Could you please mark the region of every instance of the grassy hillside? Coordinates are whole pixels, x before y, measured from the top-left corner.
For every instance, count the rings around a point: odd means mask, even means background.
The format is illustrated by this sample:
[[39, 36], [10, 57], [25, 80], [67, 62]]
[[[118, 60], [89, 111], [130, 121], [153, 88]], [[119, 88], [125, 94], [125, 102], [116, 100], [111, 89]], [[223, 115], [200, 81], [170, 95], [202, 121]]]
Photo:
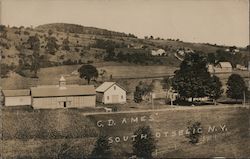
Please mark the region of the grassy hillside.
[[[0, 26], [1, 35], [0, 36], [1, 56], [1, 74], [2, 78], [6, 74], [8, 70], [13, 70], [24, 76], [23, 69], [30, 69], [32, 63], [33, 53], [30, 42], [29, 41], [30, 37], [37, 36], [40, 42], [39, 55], [39, 59], [40, 67], [46, 67], [66, 65], [92, 63], [108, 61], [114, 61], [122, 64], [127, 63], [139, 65], [160, 65], [173, 66], [177, 67], [181, 62], [173, 55], [180, 49], [190, 49], [196, 51], [201, 51], [206, 54], [225, 50], [229, 46], [220, 46], [208, 44], [193, 43], [170, 39], [140, 39], [133, 35], [91, 27], [87, 27], [73, 24], [59, 23], [52, 23], [39, 26], [35, 28], [13, 27]], [[240, 50], [236, 58], [230, 58], [238, 60], [236, 62], [244, 64], [249, 60], [248, 51], [244, 48], [239, 48]], [[151, 50], [156, 50], [160, 48], [166, 50], [166, 55], [162, 56], [151, 56], [150, 54]], [[56, 44], [51, 44], [51, 39], [54, 39]], [[111, 55], [113, 49], [114, 53]]]
[[[176, 110], [173, 108], [165, 111], [149, 112], [122, 113], [116, 114], [90, 115], [86, 116], [78, 110], [70, 109], [35, 111], [16, 110], [14, 111], [3, 110], [1, 118], [3, 119], [3, 146], [1, 150], [4, 157], [8, 158], [13, 157], [28, 157], [36, 158], [58, 156], [63, 145], [73, 148], [68, 150], [72, 156], [77, 157], [89, 154], [93, 148], [94, 143], [98, 134], [103, 133], [111, 137], [115, 137], [130, 136], [140, 125], [149, 125], [152, 129], [154, 133], [161, 132], [161, 137], [157, 138], [158, 157], [162, 158], [171, 157], [212, 157], [216, 156], [235, 157], [245, 157], [250, 155], [250, 151], [247, 147], [250, 143], [248, 130], [249, 126], [249, 118], [250, 114], [249, 109], [232, 107], [229, 106], [225, 108], [219, 108], [209, 109], [203, 108]], [[202, 136], [204, 137], [199, 145], [190, 145], [184, 135], [171, 135], [173, 130], [178, 134], [187, 128], [188, 121], [193, 122], [197, 121], [201, 123], [203, 130]], [[126, 142], [112, 143], [112, 151], [115, 157], [126, 158], [131, 151], [131, 140]], [[208, 126], [217, 126], [218, 132], [208, 132]], [[101, 128], [97, 128], [96, 121], [101, 120], [105, 126]], [[111, 119], [116, 122], [116, 126], [108, 126], [107, 123]], [[220, 131], [219, 125], [226, 125], [227, 132]], [[121, 124], [122, 119], [126, 117], [127, 124]], [[135, 119], [138, 116], [138, 122], [131, 122], [131, 118]], [[169, 131], [169, 136], [164, 136], [163, 132]], [[142, 116], [146, 121], [140, 121]], [[149, 121], [149, 118], [154, 119], [153, 121]], [[204, 140], [210, 137], [212, 137], [208, 140]]]

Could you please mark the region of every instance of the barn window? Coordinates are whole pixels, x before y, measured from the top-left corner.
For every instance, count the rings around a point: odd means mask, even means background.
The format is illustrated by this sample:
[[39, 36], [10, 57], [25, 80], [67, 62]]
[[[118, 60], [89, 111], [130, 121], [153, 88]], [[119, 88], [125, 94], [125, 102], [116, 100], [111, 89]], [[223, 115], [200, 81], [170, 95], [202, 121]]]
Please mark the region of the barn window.
[[109, 96], [107, 96], [107, 100], [109, 100]]
[[123, 95], [121, 95], [121, 99], [123, 99]]
[[114, 90], [116, 90], [116, 86], [114, 86]]

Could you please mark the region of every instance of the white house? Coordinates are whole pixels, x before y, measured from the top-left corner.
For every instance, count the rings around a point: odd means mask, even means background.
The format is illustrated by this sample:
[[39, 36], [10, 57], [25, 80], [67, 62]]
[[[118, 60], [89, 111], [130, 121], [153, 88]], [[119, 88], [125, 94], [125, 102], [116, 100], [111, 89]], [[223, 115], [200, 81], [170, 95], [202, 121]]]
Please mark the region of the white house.
[[4, 105], [8, 107], [11, 106], [29, 106], [31, 105], [31, 101], [30, 90], [28, 89], [21, 89], [17, 90], [2, 90], [2, 91], [4, 98]]
[[216, 73], [231, 73], [232, 71], [232, 66], [230, 62], [219, 62], [219, 63], [215, 68], [214, 66], [215, 72]]
[[66, 85], [66, 80], [62, 76], [59, 81], [59, 85], [43, 86], [31, 87], [32, 105], [34, 109], [43, 109], [64, 108], [70, 108], [75, 107], [79, 108], [88, 107], [95, 107], [96, 99], [96, 94], [95, 89], [93, 85]]
[[114, 82], [105, 82], [102, 84], [97, 88], [96, 89], [97, 101], [106, 104], [119, 104], [126, 103], [126, 90], [118, 84]]
[[156, 50], [152, 50], [151, 53], [153, 56], [161, 56], [165, 54], [166, 53], [165, 50], [161, 49], [157, 49], [159, 50], [154, 51]]
[[244, 71], [248, 70], [247, 69], [247, 67], [243, 66], [244, 65], [237, 64], [236, 67], [236, 69]]

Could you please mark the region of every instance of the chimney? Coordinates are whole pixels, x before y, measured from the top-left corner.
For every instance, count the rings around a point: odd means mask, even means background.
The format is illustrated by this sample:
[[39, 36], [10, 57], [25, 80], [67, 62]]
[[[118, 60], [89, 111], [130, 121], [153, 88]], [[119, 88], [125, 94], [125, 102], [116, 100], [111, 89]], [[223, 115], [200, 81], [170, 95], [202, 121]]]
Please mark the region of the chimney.
[[66, 89], [66, 81], [64, 77], [62, 75], [59, 81], [59, 88], [62, 89]]

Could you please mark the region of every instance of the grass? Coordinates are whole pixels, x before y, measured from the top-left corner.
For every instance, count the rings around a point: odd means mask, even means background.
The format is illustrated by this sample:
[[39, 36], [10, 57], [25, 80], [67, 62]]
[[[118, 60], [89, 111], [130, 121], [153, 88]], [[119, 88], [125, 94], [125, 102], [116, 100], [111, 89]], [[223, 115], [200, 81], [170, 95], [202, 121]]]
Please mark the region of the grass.
[[[47, 158], [58, 154], [61, 144], [66, 142], [69, 146], [74, 148], [70, 152], [75, 156], [83, 155], [82, 150], [86, 154], [90, 153], [97, 136], [100, 132], [112, 137], [131, 135], [139, 126], [148, 125], [152, 128], [153, 132], [161, 132], [169, 131], [170, 134], [173, 131], [186, 130], [188, 121], [194, 122], [199, 121], [204, 129], [204, 136], [217, 135], [217, 139], [210, 142], [203, 142], [199, 145], [190, 145], [184, 135], [178, 136], [168, 136], [166, 137], [162, 134], [161, 138], [157, 138], [157, 148], [164, 153], [159, 153], [159, 157], [165, 158], [168, 157], [196, 157], [229, 156], [233, 154], [233, 148], [235, 157], [243, 157], [249, 155], [249, 151], [245, 146], [250, 144], [248, 130], [250, 113], [249, 109], [243, 108], [227, 107], [223, 108], [199, 109], [172, 109], [155, 112], [145, 112], [125, 113], [113, 114], [91, 115], [86, 116], [81, 112], [75, 109], [39, 110], [31, 112], [24, 110], [20, 110], [10, 111], [2, 110], [3, 128], [3, 145], [2, 153], [6, 158], [22, 156], [36, 158], [46, 157]], [[125, 155], [131, 153], [131, 139], [127, 142], [117, 143], [112, 143], [113, 155], [126, 158]], [[210, 133], [206, 131], [209, 125], [213, 125], [217, 127], [222, 124], [226, 125], [228, 129], [227, 136], [221, 131]], [[99, 128], [95, 125], [98, 120], [102, 120], [105, 128]], [[114, 120], [117, 124], [114, 126], [107, 126], [109, 119]], [[127, 124], [121, 124], [122, 118], [126, 118]], [[138, 117], [139, 122], [134, 122], [130, 119]], [[49, 137], [45, 135], [53, 132], [54, 137]], [[97, 133], [88, 133], [90, 128]], [[139, 121], [143, 115], [146, 121]], [[154, 118], [154, 121], [149, 121], [149, 118]], [[172, 148], [175, 144], [176, 148]], [[230, 149], [228, 145], [231, 145]], [[42, 136], [38, 134], [43, 134]]]
[[[31, 86], [41, 85], [45, 85], [58, 84], [58, 81], [61, 75], [64, 75], [66, 79], [68, 84], [87, 84], [86, 80], [82, 79], [80, 79], [78, 75], [73, 75], [72, 72], [77, 70], [80, 66], [81, 65], [72, 65], [68, 66], [63, 66], [44, 68], [40, 69], [38, 73], [39, 78], [38, 79], [30, 78], [26, 78], [21, 76], [17, 74], [12, 76], [8, 78], [4, 78], [0, 79], [2, 89], [13, 89], [28, 88]], [[176, 68], [175, 67], [159, 66], [140, 66], [134, 65], [130, 66], [124, 65], [118, 65], [114, 63], [108, 64], [103, 63], [105, 64], [96, 64], [97, 70], [104, 69], [108, 72], [105, 78], [106, 81], [109, 81], [110, 76], [112, 73], [113, 80], [126, 79], [133, 78], [131, 79], [153, 77], [155, 78], [165, 76], [173, 73]]]

